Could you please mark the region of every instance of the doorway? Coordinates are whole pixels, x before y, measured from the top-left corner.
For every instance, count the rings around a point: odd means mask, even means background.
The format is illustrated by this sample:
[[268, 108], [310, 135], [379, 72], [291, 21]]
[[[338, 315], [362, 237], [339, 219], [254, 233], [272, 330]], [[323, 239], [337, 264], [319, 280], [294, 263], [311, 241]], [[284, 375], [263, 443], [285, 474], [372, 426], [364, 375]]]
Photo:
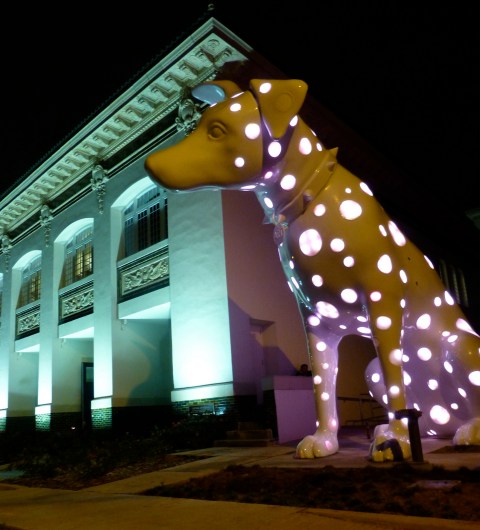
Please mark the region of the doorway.
[[91, 405], [94, 395], [94, 373], [93, 362], [83, 362], [81, 372], [81, 404], [82, 426], [83, 430], [91, 430], [92, 426], [91, 409]]

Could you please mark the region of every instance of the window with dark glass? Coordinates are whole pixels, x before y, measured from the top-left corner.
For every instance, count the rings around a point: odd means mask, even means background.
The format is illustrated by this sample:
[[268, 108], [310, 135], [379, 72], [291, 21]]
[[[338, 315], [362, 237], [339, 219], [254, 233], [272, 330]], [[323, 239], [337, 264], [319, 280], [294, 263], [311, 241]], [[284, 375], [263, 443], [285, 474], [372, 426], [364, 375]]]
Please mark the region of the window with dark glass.
[[157, 186], [153, 186], [136, 197], [127, 207], [124, 211], [124, 227], [125, 257], [131, 255], [165, 239], [168, 237], [167, 218], [167, 204], [166, 197], [162, 190]]
[[22, 280], [18, 307], [22, 307], [40, 299], [41, 291], [41, 256], [38, 256], [31, 261], [22, 271]]
[[448, 263], [442, 259], [440, 259], [437, 267], [436, 267], [442, 281], [451, 295], [455, 298], [456, 302], [465, 307], [469, 307], [469, 298], [464, 274], [461, 269]]
[[64, 268], [63, 285], [66, 286], [71, 284], [88, 276], [93, 273], [93, 227], [92, 225], [83, 229], [74, 236], [68, 243], [66, 248]]

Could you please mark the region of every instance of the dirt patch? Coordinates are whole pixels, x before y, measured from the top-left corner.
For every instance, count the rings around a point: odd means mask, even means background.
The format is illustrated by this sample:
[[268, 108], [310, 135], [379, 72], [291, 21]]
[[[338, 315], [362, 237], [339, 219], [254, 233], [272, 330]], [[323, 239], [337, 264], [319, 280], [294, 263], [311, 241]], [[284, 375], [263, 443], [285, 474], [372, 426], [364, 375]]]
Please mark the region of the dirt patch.
[[433, 454], [439, 454], [446, 453], [453, 454], [458, 453], [456, 454], [475, 453], [480, 453], [480, 445], [472, 445], [456, 446], [450, 445], [452, 446], [445, 446], [430, 452]]
[[295, 469], [231, 466], [217, 473], [183, 483], [159, 486], [144, 493], [149, 495], [241, 502], [380, 513], [395, 514], [475, 521], [480, 520], [477, 500], [480, 496], [480, 471], [465, 469], [451, 471], [435, 468], [424, 471], [402, 464], [392, 469], [380, 469], [372, 466], [356, 469], [326, 467], [319, 469]]
[[182, 464], [198, 460], [200, 457], [185, 455], [167, 454], [148, 459], [147, 460], [126, 465], [120, 465], [99, 476], [87, 476], [74, 470], [63, 471], [58, 469], [56, 475], [51, 477], [29, 475], [25, 475], [10, 479], [3, 480], [3, 484], [16, 484], [31, 487], [38, 487], [56, 489], [64, 489], [76, 491], [82, 489], [120, 480], [131, 477], [176, 466]]

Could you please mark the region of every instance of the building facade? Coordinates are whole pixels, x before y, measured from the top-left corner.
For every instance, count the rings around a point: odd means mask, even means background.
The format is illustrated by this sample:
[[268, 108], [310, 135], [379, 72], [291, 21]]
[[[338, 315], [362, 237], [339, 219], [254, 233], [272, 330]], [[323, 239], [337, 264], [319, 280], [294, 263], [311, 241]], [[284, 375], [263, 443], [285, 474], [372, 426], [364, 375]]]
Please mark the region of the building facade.
[[[0, 203], [1, 254], [0, 259], [1, 301], [0, 359], [0, 431], [23, 429], [45, 430], [90, 428], [99, 429], [138, 423], [163, 423], [174, 414], [190, 414], [200, 411], [214, 414], [235, 413], [244, 418], [263, 405], [276, 376], [289, 377], [309, 358], [296, 303], [284, 279], [273, 240], [271, 226], [263, 224], [263, 214], [254, 196], [239, 192], [202, 191], [172, 195], [148, 178], [144, 168], [145, 157], [155, 150], [179, 141], [193, 128], [202, 110], [189, 98], [188, 88], [226, 72], [243, 80], [250, 74], [268, 77], [283, 75], [213, 17], [203, 24], [149, 70], [22, 181], [3, 196]], [[339, 393], [349, 397], [366, 392], [361, 373], [374, 354], [370, 341], [354, 338], [344, 346], [347, 369], [339, 374]], [[377, 165], [358, 153], [362, 145], [325, 110], [311, 101], [306, 111], [318, 116], [326, 145], [344, 142], [346, 161], [366, 172]], [[445, 277], [454, 282], [459, 300], [466, 303], [467, 281], [444, 263]]]

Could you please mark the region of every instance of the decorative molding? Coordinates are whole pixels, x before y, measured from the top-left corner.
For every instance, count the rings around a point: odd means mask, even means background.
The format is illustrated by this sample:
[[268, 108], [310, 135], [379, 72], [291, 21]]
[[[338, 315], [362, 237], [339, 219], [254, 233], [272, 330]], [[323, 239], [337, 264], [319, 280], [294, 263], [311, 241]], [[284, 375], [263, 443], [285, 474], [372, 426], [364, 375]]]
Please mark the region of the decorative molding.
[[[68, 189], [73, 187], [90, 172], [94, 172], [98, 160], [106, 161], [122, 149], [131, 144], [143, 133], [153, 128], [158, 122], [177, 108], [181, 95], [195, 85], [215, 77], [216, 72], [228, 61], [244, 61], [251, 50], [214, 19], [210, 19], [173, 51], [149, 70], [127, 90], [115, 100], [31, 173], [19, 179], [17, 186], [0, 200], [0, 233], [10, 233], [29, 219], [47, 202], [51, 203]], [[235, 47], [226, 40], [235, 41]]]

